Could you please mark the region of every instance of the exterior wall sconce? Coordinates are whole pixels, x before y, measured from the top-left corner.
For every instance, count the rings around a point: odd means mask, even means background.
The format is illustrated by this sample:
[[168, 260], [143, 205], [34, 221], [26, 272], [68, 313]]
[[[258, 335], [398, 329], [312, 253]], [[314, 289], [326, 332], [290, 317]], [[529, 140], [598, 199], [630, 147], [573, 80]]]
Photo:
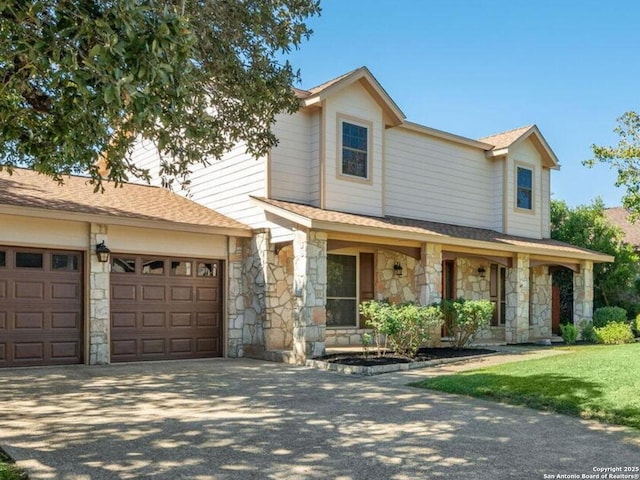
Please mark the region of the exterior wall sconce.
[[481, 279], [486, 277], [486, 270], [484, 266], [480, 266], [477, 271]]
[[400, 263], [398, 262], [396, 262], [393, 267], [394, 273], [395, 271], [396, 276], [401, 277], [403, 272], [403, 269]]
[[109, 248], [107, 247], [106, 246], [104, 241], [102, 241], [102, 242], [96, 245], [95, 251], [99, 262], [104, 263], [108, 262], [109, 261], [109, 257], [111, 252]]

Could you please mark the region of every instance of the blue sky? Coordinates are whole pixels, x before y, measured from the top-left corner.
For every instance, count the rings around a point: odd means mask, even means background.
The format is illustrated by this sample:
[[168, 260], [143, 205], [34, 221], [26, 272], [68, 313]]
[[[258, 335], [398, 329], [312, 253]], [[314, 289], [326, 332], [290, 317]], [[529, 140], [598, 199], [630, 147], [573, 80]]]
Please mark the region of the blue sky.
[[580, 162], [591, 157], [590, 144], [616, 144], [615, 119], [626, 111], [640, 109], [640, 2], [621, 0], [605, 1], [583, 0], [542, 0], [538, 1], [504, 0], [322, 0], [323, 13], [309, 22], [314, 31], [313, 37], [287, 58], [301, 71], [302, 83], [298, 87], [309, 88], [360, 66], [367, 66], [411, 121], [472, 138], [476, 138], [533, 123], [537, 124], [560, 160], [562, 168], [552, 174], [552, 195], [573, 206], [588, 203], [600, 195], [608, 207], [618, 205], [624, 191], [614, 187], [615, 173], [604, 165], [589, 169]]

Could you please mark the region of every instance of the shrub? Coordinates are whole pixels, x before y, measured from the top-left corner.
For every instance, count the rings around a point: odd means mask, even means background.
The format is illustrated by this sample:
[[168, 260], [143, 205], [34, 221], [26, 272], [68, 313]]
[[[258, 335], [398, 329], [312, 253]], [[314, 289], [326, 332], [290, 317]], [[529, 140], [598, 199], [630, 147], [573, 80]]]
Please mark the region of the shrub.
[[431, 339], [432, 332], [442, 324], [442, 314], [439, 308], [434, 306], [426, 307], [416, 305], [411, 303], [399, 304], [389, 304], [388, 302], [368, 301], [360, 305], [360, 310], [367, 320], [369, 325], [374, 329], [378, 354], [380, 356], [382, 347], [381, 340], [384, 336], [384, 348], [387, 343], [398, 355], [414, 357], [421, 345]]
[[493, 304], [487, 300], [475, 300], [465, 301], [460, 299], [452, 303], [452, 307], [455, 313], [453, 316], [450, 334], [453, 340], [452, 346], [455, 348], [463, 348], [472, 342], [475, 333], [490, 323], [493, 313]]
[[598, 340], [597, 339], [594, 329], [593, 323], [589, 321], [583, 321], [580, 325], [580, 331], [582, 340], [587, 342], [594, 343]]
[[625, 322], [612, 322], [603, 327], [594, 329], [598, 343], [609, 344], [617, 344], [630, 343], [634, 341], [634, 337], [629, 324]]
[[635, 335], [638, 337], [640, 337], [640, 314], [638, 314], [635, 318], [635, 319], [633, 323], [633, 327], [635, 331]]
[[578, 329], [575, 325], [570, 323], [560, 325], [561, 335], [563, 339], [566, 343], [570, 345], [575, 344], [578, 334]]
[[448, 299], [444, 299], [438, 304], [434, 304], [434, 306], [439, 306], [442, 312], [444, 327], [445, 325], [446, 336], [449, 336], [453, 334], [453, 328], [456, 312], [454, 305], [466, 302], [463, 298], [459, 298], [455, 300]]
[[627, 322], [627, 313], [625, 309], [618, 307], [602, 307], [595, 310], [593, 317], [593, 326], [599, 328], [603, 327], [610, 323], [615, 322]]

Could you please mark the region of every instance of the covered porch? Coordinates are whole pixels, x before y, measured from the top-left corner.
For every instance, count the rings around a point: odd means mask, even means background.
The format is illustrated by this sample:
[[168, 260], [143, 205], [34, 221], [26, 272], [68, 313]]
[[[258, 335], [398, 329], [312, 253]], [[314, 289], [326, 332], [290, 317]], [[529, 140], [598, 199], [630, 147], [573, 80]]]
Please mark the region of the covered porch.
[[[358, 312], [358, 305], [365, 300], [388, 300], [395, 303], [410, 302], [426, 305], [439, 302], [444, 298], [488, 299], [496, 306], [491, 325], [476, 336], [478, 343], [523, 343], [552, 336], [552, 283], [549, 269], [558, 266], [571, 268], [574, 276], [574, 324], [592, 317], [593, 262], [609, 261], [610, 257], [551, 240], [538, 240], [509, 236], [488, 230], [397, 218], [374, 218], [323, 210], [314, 207], [272, 200], [259, 200], [278, 228], [261, 230], [254, 236], [246, 258], [245, 272], [255, 272], [247, 277], [261, 285], [264, 295], [254, 314], [245, 317], [243, 338], [246, 355], [270, 358], [278, 351], [285, 361], [298, 362], [324, 354], [326, 347], [359, 345], [366, 327]], [[446, 339], [447, 332], [443, 331], [436, 344]]]

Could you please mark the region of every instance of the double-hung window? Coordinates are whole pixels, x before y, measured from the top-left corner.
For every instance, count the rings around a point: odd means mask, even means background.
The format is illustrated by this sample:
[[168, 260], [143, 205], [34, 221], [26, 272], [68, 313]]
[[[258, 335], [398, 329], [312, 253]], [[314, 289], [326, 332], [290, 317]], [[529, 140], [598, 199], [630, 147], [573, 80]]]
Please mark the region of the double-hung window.
[[368, 127], [343, 121], [341, 123], [341, 174], [343, 175], [365, 179], [369, 179], [369, 136]]
[[517, 167], [517, 209], [533, 210], [533, 171], [530, 169], [522, 167]]

